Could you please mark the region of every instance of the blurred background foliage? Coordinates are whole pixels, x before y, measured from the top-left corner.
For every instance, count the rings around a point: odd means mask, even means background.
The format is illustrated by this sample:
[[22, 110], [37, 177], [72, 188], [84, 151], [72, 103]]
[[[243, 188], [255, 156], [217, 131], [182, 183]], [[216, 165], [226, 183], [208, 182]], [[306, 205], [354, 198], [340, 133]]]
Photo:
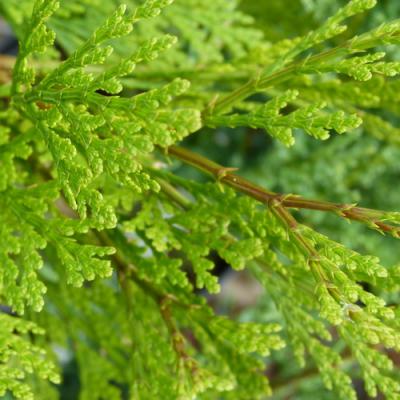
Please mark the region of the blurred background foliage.
[[[362, 206], [387, 210], [399, 210], [400, 144], [386, 142], [366, 134], [362, 127], [352, 133], [341, 136], [336, 135], [325, 141], [321, 142], [302, 134], [297, 134], [295, 146], [287, 148], [255, 129], [245, 128], [232, 129], [220, 128], [215, 130], [205, 129], [186, 139], [185, 145], [226, 166], [239, 168], [241, 174], [263, 186], [276, 191], [299, 194], [309, 198], [347, 203], [358, 203]], [[263, 32], [265, 39], [271, 43], [304, 34], [321, 23], [341, 5], [346, 4], [346, 0], [242, 0], [239, 5], [241, 10], [254, 18], [254, 27]], [[393, 238], [382, 236], [361, 224], [351, 224], [327, 213], [302, 212], [296, 216], [319, 231], [361, 253], [378, 255], [385, 266], [389, 267], [399, 263], [400, 251]], [[279, 317], [268, 296], [263, 294], [249, 277], [232, 275], [221, 261], [220, 270], [227, 289], [222, 291], [221, 295], [211, 299], [216, 308], [222, 312], [235, 315], [242, 320], [276, 321]], [[303, 371], [291, 360], [290, 349], [271, 356], [268, 372], [275, 392], [273, 399], [294, 399], [298, 400], [325, 399], [335, 399], [335, 395], [326, 391], [318, 374], [312, 365]], [[64, 1], [64, 14], [51, 22], [58, 35], [57, 39], [59, 48], [68, 54], [87, 34], [87, 25], [96, 25], [118, 2], [109, 1], [86, 0], [82, 1]], [[358, 16], [352, 20], [346, 35], [350, 37], [382, 22], [400, 17], [400, 0], [380, 0], [378, 5], [367, 15]], [[61, 390], [62, 400], [75, 399], [78, 388], [76, 361], [68, 358], [68, 353], [65, 357], [64, 381]], [[16, 6], [14, 18], [17, 22], [23, 12], [29, 13], [30, 0], [4, 0]], [[178, 167], [181, 174], [201, 180], [206, 178], [189, 167]], [[207, 50], [204, 43], [198, 43], [199, 51], [192, 58], [194, 64], [202, 63], [201, 52]], [[248, 302], [241, 307], [237, 302], [242, 293], [257, 292], [257, 296], [248, 296]], [[16, 49], [4, 44], [4, 39], [8, 31], [2, 27], [3, 42], [2, 49], [14, 54]], [[142, 37], [150, 36], [160, 27], [146, 25], [147, 32], [142, 32]], [[361, 398], [368, 398], [363, 392], [361, 381], [354, 381]], [[230, 46], [233, 52], [240, 52], [243, 46], [251, 47], [251, 43]], [[384, 116], [397, 127], [399, 121], [392, 115]], [[190, 31], [191, 25], [181, 23], [182, 33]], [[168, 55], [179, 63], [179, 51]], [[241, 14], [234, 17], [248, 24], [245, 17]], [[393, 50], [390, 56], [400, 60], [400, 55]], [[91, 6], [84, 20], [81, 12]], [[223, 30], [214, 32], [216, 41]], [[65, 24], [64, 18], [72, 18], [71, 24]], [[183, 21], [194, 16], [183, 15]], [[254, 40], [257, 41], [258, 33], [254, 30]], [[249, 303], [255, 303], [254, 307], [248, 308]], [[240, 284], [232, 284], [235, 279]]]

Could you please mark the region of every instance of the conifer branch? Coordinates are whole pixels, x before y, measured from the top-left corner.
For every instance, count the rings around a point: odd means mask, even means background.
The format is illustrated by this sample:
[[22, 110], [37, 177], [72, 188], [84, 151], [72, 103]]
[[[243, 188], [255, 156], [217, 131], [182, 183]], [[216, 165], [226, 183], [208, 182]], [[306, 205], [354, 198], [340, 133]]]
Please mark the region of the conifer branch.
[[260, 76], [251, 79], [243, 85], [236, 89], [231, 93], [223, 97], [217, 98], [217, 100], [210, 103], [207, 109], [202, 113], [206, 124], [208, 119], [215, 115], [222, 114], [227, 111], [233, 106], [251, 95], [264, 90], [268, 88], [282, 83], [294, 77], [299, 67], [303, 67], [306, 65], [311, 65], [316, 62], [327, 60], [338, 57], [340, 55], [344, 55], [351, 52], [345, 45], [342, 45], [311, 57], [305, 60], [294, 62], [282, 69], [271, 74], [261, 74]]
[[[276, 204], [280, 204], [286, 208], [303, 209], [330, 212], [347, 219], [357, 221], [366, 224], [370, 227], [384, 233], [388, 233], [397, 238], [400, 233], [400, 228], [384, 221], [397, 218], [397, 214], [388, 212], [365, 208], [352, 204], [340, 204], [323, 201], [307, 199], [297, 195], [276, 193], [263, 188], [231, 172], [233, 168], [225, 167], [189, 150], [176, 146], [172, 146], [168, 148], [168, 153], [186, 163], [191, 165], [200, 170], [213, 176], [216, 180], [225, 184], [269, 206]], [[281, 218], [287, 218], [287, 222], [289, 226], [293, 226], [293, 221], [283, 214]]]
[[[360, 367], [369, 394], [397, 397], [400, 386], [391, 375], [393, 364], [382, 349], [400, 350], [399, 310], [386, 305], [382, 291], [398, 289], [400, 268], [384, 268], [377, 257], [359, 254], [297, 221], [291, 210], [306, 209], [333, 213], [346, 220], [363, 223], [380, 232], [400, 237], [400, 214], [270, 191], [240, 176], [234, 169], [175, 145], [204, 127], [260, 128], [287, 146], [293, 145], [297, 129], [320, 140], [358, 128], [364, 118], [364, 130], [397, 145], [398, 129], [384, 119], [385, 109], [398, 117], [398, 81], [390, 78], [400, 74], [400, 62], [385, 59], [380, 45], [400, 44], [400, 20], [391, 21], [357, 36], [351, 31], [340, 45], [330, 49], [331, 40], [345, 31], [344, 21], [373, 7], [377, 0], [352, 0], [303, 36], [267, 43], [248, 17], [226, 0], [203, 1], [159, 0], [131, 1], [128, 7], [122, 5], [115, 10], [111, 0], [104, 0], [104, 9], [94, 9], [94, 2], [73, 0], [67, 5], [56, 0], [23, 0], [27, 7], [16, 8], [18, 0], [1, 1], [0, 10], [13, 28], [20, 45], [17, 58], [0, 56], [0, 264], [1, 300], [10, 312], [36, 320], [46, 327], [45, 348], [73, 342], [73, 354], [79, 365], [80, 397], [117, 399], [124, 395], [136, 398], [214, 398], [221, 396], [261, 399], [270, 394], [263, 357], [285, 345], [278, 333], [284, 327], [286, 339], [302, 367], [308, 354], [321, 375], [325, 386], [342, 400], [356, 400], [350, 374], [340, 368], [343, 356], [335, 344], [339, 337]], [[51, 360], [46, 360], [30, 335], [40, 333], [28, 320], [5, 316], [1, 334], [0, 397], [8, 391], [18, 399], [46, 397], [46, 380], [57, 382]], [[217, 314], [208, 305], [202, 290], [218, 294], [224, 281], [216, 273], [216, 255], [236, 271], [247, 268], [263, 288], [262, 300], [275, 306], [277, 324], [258, 319], [257, 309], [253, 321], [241, 322]], [[332, 180], [346, 198], [351, 190], [346, 173], [353, 149], [346, 150], [328, 169], [316, 168], [315, 183]], [[210, 175], [217, 184], [200, 182], [175, 175], [157, 162], [156, 148]], [[335, 158], [337, 146], [358, 140], [352, 136], [329, 142], [304, 164]], [[360, 162], [368, 149], [368, 139], [359, 143], [354, 161]], [[385, 169], [397, 156], [395, 147], [392, 155], [382, 154]], [[378, 182], [376, 197], [386, 190], [385, 184]], [[282, 156], [279, 150], [269, 163]], [[389, 200], [382, 208], [393, 208]]]

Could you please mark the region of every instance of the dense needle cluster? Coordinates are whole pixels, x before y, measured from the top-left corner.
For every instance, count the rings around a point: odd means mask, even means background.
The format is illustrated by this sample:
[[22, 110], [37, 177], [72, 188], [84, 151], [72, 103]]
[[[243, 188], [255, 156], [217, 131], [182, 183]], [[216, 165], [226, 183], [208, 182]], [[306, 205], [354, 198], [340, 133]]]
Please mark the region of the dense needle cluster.
[[[302, 367], [308, 362], [316, 366], [326, 388], [343, 400], [357, 398], [349, 375], [343, 366], [345, 356], [362, 376], [368, 395], [384, 394], [387, 399], [400, 399], [400, 381], [387, 350], [400, 351], [400, 308], [386, 305], [387, 293], [400, 289], [400, 267], [386, 268], [374, 255], [363, 255], [311, 228], [306, 219], [298, 220], [303, 209], [325, 212], [396, 238], [400, 237], [400, 214], [322, 198], [316, 199], [273, 191], [242, 177], [234, 168], [224, 166], [178, 144], [187, 136], [215, 129], [245, 127], [259, 129], [289, 147], [306, 135], [321, 140], [361, 128], [366, 135], [398, 146], [399, 131], [381, 110], [397, 113], [400, 63], [385, 55], [386, 46], [400, 44], [400, 20], [386, 22], [356, 36], [346, 35], [347, 20], [375, 6], [376, 0], [351, 0], [318, 27], [301, 36], [270, 43], [254, 25], [252, 19], [237, 9], [236, 1], [214, 0], [128, 0], [125, 6], [116, 1], [9, 0], [0, 4], [0, 10], [20, 40], [17, 59], [4, 59], [4, 72], [0, 77], [0, 292], [0, 396], [8, 392], [18, 399], [58, 399], [55, 383], [60, 383], [57, 355], [62, 348], [71, 350], [79, 366], [80, 399], [260, 399], [272, 394], [265, 370], [270, 353], [288, 346]], [[260, 283], [280, 316], [274, 321], [239, 321], [214, 313], [203, 294], [220, 292], [219, 278], [213, 273], [216, 254], [236, 271], [247, 269]], [[208, 182], [189, 179], [180, 174], [176, 162], [190, 166], [212, 177]]]

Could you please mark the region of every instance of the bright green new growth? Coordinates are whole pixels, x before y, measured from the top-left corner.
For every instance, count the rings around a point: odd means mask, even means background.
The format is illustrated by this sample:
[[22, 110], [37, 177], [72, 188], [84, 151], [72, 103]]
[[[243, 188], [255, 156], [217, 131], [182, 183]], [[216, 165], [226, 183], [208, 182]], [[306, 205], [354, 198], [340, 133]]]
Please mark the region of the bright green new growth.
[[47, 379], [55, 383], [60, 383], [59, 377], [54, 369], [53, 363], [44, 358], [45, 352], [39, 347], [35, 345], [29, 340], [25, 340], [22, 335], [30, 334], [39, 335], [43, 335], [44, 331], [38, 328], [34, 323], [30, 322], [4, 314], [0, 318], [1, 322], [0, 347], [1, 356], [0, 379], [0, 396], [4, 396], [8, 389], [18, 398], [30, 400], [34, 398], [29, 385], [24, 382], [28, 374], [36, 374], [38, 378], [46, 380]]
[[346, 115], [343, 111], [339, 111], [328, 114], [324, 114], [320, 111], [326, 105], [323, 103], [306, 106], [286, 115], [281, 115], [280, 110], [286, 107], [297, 99], [299, 92], [296, 90], [290, 90], [285, 93], [277, 96], [272, 100], [263, 105], [258, 107], [247, 114], [235, 114], [228, 116], [218, 116], [211, 119], [216, 126], [225, 125], [230, 127], [245, 126], [249, 126], [253, 128], [263, 128], [272, 136], [289, 146], [293, 145], [295, 140], [291, 130], [298, 128], [302, 129], [308, 134], [318, 139], [325, 140], [329, 138], [329, 130], [335, 130], [339, 134], [358, 127], [362, 121], [357, 115]]
[[[233, 173], [235, 169], [222, 166], [176, 144], [203, 128], [246, 127], [264, 130], [273, 138], [290, 147], [303, 133], [321, 140], [362, 127], [365, 133], [398, 146], [398, 131], [380, 110], [390, 110], [398, 99], [398, 62], [386, 59], [381, 46], [400, 43], [400, 21], [393, 21], [355, 37], [340, 38], [346, 27], [344, 21], [375, 6], [374, 0], [351, 0], [320, 27], [301, 37], [270, 44], [252, 25], [251, 18], [236, 10], [236, 2], [183, 0], [131, 1], [116, 8], [113, 1], [66, 1], [24, 0], [22, 10], [31, 9], [31, 16], [15, 12], [14, 0], [0, 6], [20, 42], [11, 81], [4, 83], [0, 117], [0, 295], [4, 308], [0, 332], [0, 395], [8, 391], [17, 399], [57, 398], [46, 381], [59, 382], [51, 355], [55, 348], [72, 349], [79, 367], [80, 399], [121, 399], [123, 394], [133, 399], [260, 399], [272, 394], [265, 372], [265, 357], [288, 344], [301, 366], [311, 359], [327, 388], [342, 400], [356, 399], [350, 376], [342, 366], [341, 346], [346, 349], [372, 397], [381, 392], [388, 399], [400, 399], [400, 384], [385, 348], [400, 351], [399, 308], [385, 305], [386, 293], [400, 288], [400, 268], [385, 268], [375, 256], [362, 255], [296, 221], [290, 209], [322, 210], [399, 238], [400, 214], [271, 192]], [[216, 314], [199, 290], [218, 294], [221, 285], [214, 271], [215, 254], [235, 270], [247, 269], [259, 282], [279, 313], [274, 322], [239, 322]], [[201, 183], [181, 177], [170, 161], [174, 158], [212, 176], [214, 183]], [[54, 46], [55, 39], [65, 54], [63, 61]], [[36, 342], [36, 334], [47, 333]]]

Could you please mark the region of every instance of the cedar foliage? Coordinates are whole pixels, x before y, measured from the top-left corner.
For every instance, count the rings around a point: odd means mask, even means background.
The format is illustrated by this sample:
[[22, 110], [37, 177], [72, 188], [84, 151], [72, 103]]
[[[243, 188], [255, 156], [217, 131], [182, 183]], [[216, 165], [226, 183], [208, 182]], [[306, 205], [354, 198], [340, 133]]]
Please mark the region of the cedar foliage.
[[[11, 0], [0, 3], [0, 10], [19, 39], [19, 51], [9, 74], [2, 75], [0, 114], [0, 282], [2, 307], [0, 337], [0, 394], [22, 399], [59, 399], [56, 385], [61, 381], [60, 349], [69, 349], [79, 366], [79, 399], [263, 399], [272, 394], [265, 370], [269, 357], [287, 346], [300, 366], [315, 365], [326, 389], [342, 400], [357, 398], [351, 378], [360, 376], [370, 397], [381, 393], [388, 399], [400, 399], [399, 375], [388, 352], [400, 350], [400, 311], [395, 300], [400, 281], [400, 268], [383, 266], [376, 254], [362, 254], [322, 233], [299, 212], [305, 208], [363, 225], [360, 236], [369, 229], [398, 238], [400, 234], [400, 214], [361, 206], [273, 191], [244, 178], [235, 168], [224, 166], [180, 144], [189, 135], [206, 135], [211, 130], [246, 127], [259, 130], [285, 146], [326, 139], [338, 134], [350, 135], [331, 139], [317, 149], [334, 158], [341, 143], [376, 140], [398, 146], [397, 110], [400, 64], [393, 56], [393, 46], [400, 45], [400, 20], [392, 20], [350, 35], [346, 25], [375, 6], [376, 0], [353, 0], [300, 36], [269, 42], [249, 16], [238, 9], [235, 1], [155, 0], [119, 2], [99, 0]], [[271, 322], [258, 317], [243, 322], [214, 312], [203, 294], [220, 292], [220, 282], [214, 271], [216, 254], [235, 270], [248, 270], [263, 286], [268, 304], [278, 311]], [[183, 163], [211, 176], [210, 180], [188, 178], [179, 167]], [[300, 179], [311, 179], [298, 163]], [[344, 367], [349, 360], [356, 376]]]

